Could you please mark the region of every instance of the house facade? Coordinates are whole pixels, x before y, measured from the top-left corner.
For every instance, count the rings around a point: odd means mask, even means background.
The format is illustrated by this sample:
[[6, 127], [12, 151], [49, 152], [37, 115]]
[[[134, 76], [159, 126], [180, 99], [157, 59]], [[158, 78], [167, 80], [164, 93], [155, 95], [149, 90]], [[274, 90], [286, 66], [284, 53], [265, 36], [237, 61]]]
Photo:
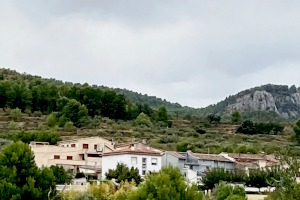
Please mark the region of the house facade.
[[223, 168], [228, 171], [231, 171], [235, 169], [235, 163], [233, 159], [231, 159], [227, 158], [222, 155], [212, 154], [207, 154], [193, 153], [190, 151], [186, 152], [182, 152], [181, 155], [183, 155], [186, 159], [186, 161], [185, 166], [194, 171], [196, 171], [198, 176], [203, 176], [205, 171], [209, 171], [213, 169], [214, 168]]
[[102, 158], [102, 154], [114, 151], [114, 148], [111, 142], [102, 138], [98, 137], [91, 137], [87, 138], [82, 138], [75, 140], [71, 140], [63, 141], [59, 142], [57, 146], [46, 143], [40, 142], [31, 142], [30, 144], [31, 148], [34, 153], [35, 157], [35, 161], [38, 167], [45, 166], [49, 167], [53, 165], [59, 166], [63, 166], [65, 170], [70, 170], [74, 172], [80, 172], [96, 174], [101, 174]]
[[139, 172], [139, 173], [142, 177], [146, 175], [146, 173], [151, 172], [156, 172], [160, 170], [162, 165], [162, 152], [158, 150], [154, 150], [149, 147], [145, 148], [138, 148], [133, 145], [130, 147], [124, 148], [116, 151], [104, 153], [102, 156], [102, 178], [105, 178], [105, 173], [106, 173], [111, 169], [115, 169], [118, 163], [122, 163], [126, 164], [129, 168], [134, 167], [134, 168], [138, 168]]
[[277, 165], [279, 162], [275, 157], [274, 155], [256, 154], [251, 154], [231, 153], [222, 153], [219, 155], [221, 155], [227, 158], [232, 159], [234, 160], [236, 164], [236, 168], [239, 169], [246, 171], [248, 173], [250, 169], [255, 169], [268, 168], [274, 165]]
[[197, 183], [201, 182], [201, 177], [203, 177], [204, 176], [206, 171], [210, 171], [214, 168], [223, 168], [226, 170], [231, 171], [235, 169], [235, 164], [234, 159], [230, 159], [223, 156], [224, 155], [210, 154], [206, 154], [192, 153], [191, 151], [183, 152], [176, 152], [166, 151], [162, 158], [162, 162], [164, 166], [171, 165], [179, 167], [179, 168], [183, 174], [190, 182], [194, 182]]

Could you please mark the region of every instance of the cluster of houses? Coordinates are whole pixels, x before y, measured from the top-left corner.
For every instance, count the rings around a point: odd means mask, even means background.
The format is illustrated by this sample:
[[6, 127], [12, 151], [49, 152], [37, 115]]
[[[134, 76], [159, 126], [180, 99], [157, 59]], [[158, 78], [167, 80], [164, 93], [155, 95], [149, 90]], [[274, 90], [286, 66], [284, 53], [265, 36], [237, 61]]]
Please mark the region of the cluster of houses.
[[73, 140], [59, 141], [58, 145], [50, 145], [46, 142], [31, 142], [30, 146], [35, 155], [35, 161], [38, 167], [45, 166], [49, 167], [53, 165], [62, 166], [66, 169], [75, 172], [83, 172], [86, 174], [96, 175], [100, 181], [105, 179], [105, 174], [110, 169], [115, 169], [118, 162], [126, 164], [129, 168], [134, 167], [139, 169], [139, 172], [142, 177], [149, 172], [159, 171], [162, 166], [172, 165], [178, 167], [186, 178], [192, 182], [199, 183], [206, 172], [214, 168], [224, 168], [225, 170], [244, 169], [246, 172], [252, 169], [269, 167], [278, 163], [274, 156], [262, 154], [244, 154], [234, 153], [206, 154], [194, 153], [190, 151], [185, 152], [165, 151], [151, 147], [147, 144], [134, 142], [122, 144], [117, 144], [100, 137], [90, 137]]

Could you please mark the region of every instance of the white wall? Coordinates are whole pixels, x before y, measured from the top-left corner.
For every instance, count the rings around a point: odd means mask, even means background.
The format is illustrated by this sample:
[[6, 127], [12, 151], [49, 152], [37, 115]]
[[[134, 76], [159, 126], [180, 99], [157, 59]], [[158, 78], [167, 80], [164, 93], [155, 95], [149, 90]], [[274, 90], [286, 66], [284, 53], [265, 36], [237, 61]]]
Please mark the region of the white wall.
[[[158, 171], [161, 169], [161, 165], [162, 159], [161, 161], [161, 156], [140, 155], [129, 154], [125, 154], [121, 155], [117, 155], [103, 156], [102, 159], [102, 178], [105, 178], [105, 173], [108, 172], [109, 169], [115, 169], [117, 165], [117, 163], [123, 163], [127, 165], [130, 169], [133, 166], [134, 168], [138, 168], [139, 169], [139, 173], [142, 177], [142, 158], [147, 158], [147, 165], [146, 172], [151, 171]], [[137, 157], [137, 164], [132, 166], [131, 161], [131, 157]], [[151, 158], [157, 158], [157, 165], [152, 165], [151, 160]]]
[[180, 170], [182, 171], [182, 172], [187, 180], [188, 180], [192, 183], [197, 183], [197, 177], [198, 179], [197, 172], [188, 168], [184, 168]]

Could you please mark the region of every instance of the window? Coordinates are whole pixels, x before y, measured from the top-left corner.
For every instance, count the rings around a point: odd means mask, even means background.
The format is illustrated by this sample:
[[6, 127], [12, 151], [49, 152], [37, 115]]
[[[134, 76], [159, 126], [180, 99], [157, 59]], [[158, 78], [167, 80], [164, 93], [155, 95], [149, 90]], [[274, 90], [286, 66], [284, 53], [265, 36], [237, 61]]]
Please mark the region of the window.
[[100, 157], [100, 155], [98, 154], [88, 154], [87, 157]]
[[151, 161], [152, 165], [157, 165], [157, 158], [152, 158]]
[[142, 175], [145, 175], [146, 174], [146, 170], [142, 170]]
[[145, 168], [146, 168], [146, 164], [143, 164], [142, 167]]
[[69, 145], [66, 146], [69, 147]]
[[60, 159], [60, 156], [58, 155], [54, 155], [54, 159]]
[[95, 143], [94, 148], [96, 151], [97, 149], [97, 145]]
[[83, 149], [88, 149], [88, 144], [83, 144]]
[[76, 145], [75, 144], [71, 144], [71, 147], [76, 147]]
[[146, 163], [147, 159], [148, 158], [142, 158], [142, 162], [145, 163]]
[[71, 156], [67, 156], [67, 160], [72, 160], [74, 158]]
[[131, 157], [131, 163], [132, 165], [136, 165], [137, 163], [137, 157]]

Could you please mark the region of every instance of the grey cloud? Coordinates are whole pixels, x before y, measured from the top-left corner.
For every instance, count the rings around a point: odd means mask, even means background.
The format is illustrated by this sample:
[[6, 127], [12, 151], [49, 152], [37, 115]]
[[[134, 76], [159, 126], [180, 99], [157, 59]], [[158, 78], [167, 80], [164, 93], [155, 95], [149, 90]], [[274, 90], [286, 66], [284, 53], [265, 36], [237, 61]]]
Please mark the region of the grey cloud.
[[300, 18], [300, 2], [295, 0], [286, 2], [277, 0], [259, 1], [239, 1], [235, 0], [221, 1], [179, 1], [175, 0], [163, 1], [119, 1], [113, 0], [109, 1], [91, 0], [87, 1], [71, 0], [55, 0], [49, 1], [33, 0], [29, 3], [21, 0], [10, 1], [0, 0], [0, 66], [13, 68], [20, 71], [69, 81], [118, 87], [157, 96], [167, 100], [191, 106], [200, 107], [222, 100], [227, 96], [248, 88], [267, 83], [286, 84], [300, 84], [299, 78], [294, 75], [300, 63], [299, 57], [300, 47], [300, 29], [298, 25]]

